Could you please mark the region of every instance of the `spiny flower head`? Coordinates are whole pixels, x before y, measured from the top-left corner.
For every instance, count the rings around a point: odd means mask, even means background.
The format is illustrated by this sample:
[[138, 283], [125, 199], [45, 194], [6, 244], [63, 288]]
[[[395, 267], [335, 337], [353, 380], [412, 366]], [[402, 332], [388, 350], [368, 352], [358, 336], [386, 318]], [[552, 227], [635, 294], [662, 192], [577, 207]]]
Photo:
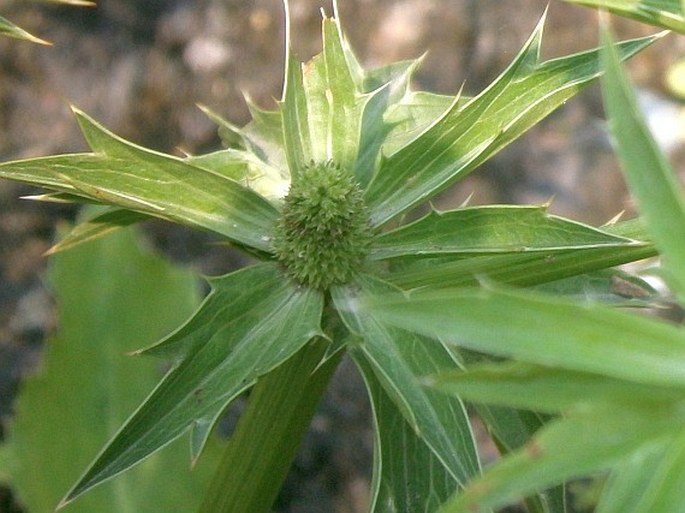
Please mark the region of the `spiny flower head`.
[[371, 236], [367, 207], [363, 199], [363, 193], [356, 181], [352, 172], [331, 161], [321, 163], [312, 162], [297, 173], [283, 204], [281, 217], [276, 227], [273, 243], [274, 252], [290, 276], [301, 284], [317, 289], [325, 290], [331, 286], [348, 282], [363, 263]]

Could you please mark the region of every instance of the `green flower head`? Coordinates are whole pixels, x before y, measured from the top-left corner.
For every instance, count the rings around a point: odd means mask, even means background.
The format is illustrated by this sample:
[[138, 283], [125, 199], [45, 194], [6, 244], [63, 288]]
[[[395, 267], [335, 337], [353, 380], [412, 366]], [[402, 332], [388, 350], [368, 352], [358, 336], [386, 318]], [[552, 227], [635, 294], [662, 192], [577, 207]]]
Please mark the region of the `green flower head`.
[[283, 204], [282, 215], [276, 227], [273, 242], [274, 252], [290, 276], [300, 283], [319, 289], [326, 289], [332, 285], [347, 283], [364, 261], [371, 235], [368, 214], [361, 190], [352, 173], [331, 161], [318, 164], [313, 162], [304, 167], [293, 182]]

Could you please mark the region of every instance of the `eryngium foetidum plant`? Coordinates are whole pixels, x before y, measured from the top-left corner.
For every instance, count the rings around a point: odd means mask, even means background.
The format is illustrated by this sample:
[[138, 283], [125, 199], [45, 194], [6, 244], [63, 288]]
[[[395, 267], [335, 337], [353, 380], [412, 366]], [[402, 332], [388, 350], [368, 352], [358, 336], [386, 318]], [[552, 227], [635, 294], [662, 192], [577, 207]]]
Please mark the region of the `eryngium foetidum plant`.
[[[599, 52], [595, 50], [540, 63], [542, 20], [509, 67], [491, 85], [471, 99], [411, 91], [410, 82], [419, 61], [401, 62], [365, 71], [348, 48], [337, 17], [322, 18], [323, 52], [304, 65], [296, 61], [287, 44], [284, 95], [273, 112], [251, 107], [253, 121], [240, 129], [205, 109], [220, 126], [227, 148], [205, 155], [180, 158], [143, 149], [114, 135], [75, 108], [74, 113], [93, 152], [23, 160], [0, 165], [0, 176], [52, 190], [38, 200], [98, 203], [107, 207], [60, 242], [54, 250], [64, 249], [152, 216], [216, 233], [262, 261], [233, 273], [208, 279], [213, 289], [194, 316], [162, 341], [140, 353], [165, 357], [174, 365], [66, 496], [64, 504], [131, 467], [190, 430], [192, 459], [198, 458], [217, 420], [232, 401], [252, 387], [248, 404], [202, 510], [208, 512], [268, 511], [320, 396], [341, 355], [350, 354], [366, 382], [375, 415], [376, 451], [371, 507], [373, 511], [433, 511], [480, 473], [480, 463], [463, 401], [423, 385], [419, 378], [441, 372], [458, 372], [487, 353], [543, 364], [611, 373], [616, 368], [635, 369], [635, 359], [623, 363], [620, 349], [607, 355], [579, 350], [593, 330], [544, 331], [555, 318], [598, 324], [587, 309], [550, 295], [584, 296], [598, 302], [637, 303], [651, 292], [645, 285], [611, 267], [655, 254], [635, 223], [618, 223], [602, 230], [547, 214], [545, 206], [486, 206], [431, 212], [407, 224], [404, 215], [458, 181], [600, 75]], [[478, 407], [503, 451], [513, 451], [548, 419], [526, 411]], [[620, 58], [628, 58], [656, 39], [651, 37], [616, 44]], [[563, 502], [563, 490], [554, 489], [544, 498], [531, 498], [540, 508]], [[605, 307], [600, 316], [626, 316]], [[514, 287], [543, 288], [537, 292], [512, 291]], [[602, 336], [615, 337], [611, 326], [603, 326]]]

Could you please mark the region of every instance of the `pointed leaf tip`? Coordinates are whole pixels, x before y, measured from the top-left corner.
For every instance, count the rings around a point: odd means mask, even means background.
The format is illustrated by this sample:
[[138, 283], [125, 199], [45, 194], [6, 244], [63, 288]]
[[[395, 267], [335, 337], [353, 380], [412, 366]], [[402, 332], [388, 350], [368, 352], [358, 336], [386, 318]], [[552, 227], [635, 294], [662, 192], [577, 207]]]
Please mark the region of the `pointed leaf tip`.
[[51, 43], [32, 34], [4, 18], [0, 16], [0, 35], [5, 35], [13, 38], [31, 42], [43, 45], [51, 46]]

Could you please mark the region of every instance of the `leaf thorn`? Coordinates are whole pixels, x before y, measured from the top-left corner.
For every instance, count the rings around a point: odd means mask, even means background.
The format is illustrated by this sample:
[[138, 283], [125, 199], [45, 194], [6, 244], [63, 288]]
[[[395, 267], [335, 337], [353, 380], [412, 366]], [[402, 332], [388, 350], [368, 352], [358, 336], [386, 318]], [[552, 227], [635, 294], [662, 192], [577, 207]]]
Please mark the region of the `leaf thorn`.
[[625, 210], [621, 210], [621, 211], [604, 224], [603, 226], [607, 226], [607, 227], [615, 225], [623, 216], [625, 214]]

